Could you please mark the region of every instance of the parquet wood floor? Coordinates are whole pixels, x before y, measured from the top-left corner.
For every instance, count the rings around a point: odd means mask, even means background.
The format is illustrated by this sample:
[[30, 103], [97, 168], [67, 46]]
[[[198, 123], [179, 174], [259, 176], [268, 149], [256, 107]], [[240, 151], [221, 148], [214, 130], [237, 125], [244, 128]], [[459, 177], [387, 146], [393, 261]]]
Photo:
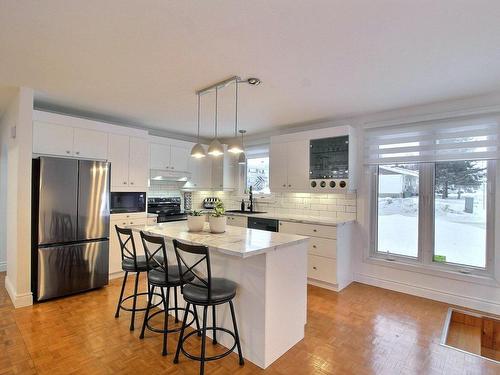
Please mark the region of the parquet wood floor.
[[[220, 361], [207, 363], [206, 374], [269, 374], [273, 375], [306, 374], [328, 375], [335, 374], [500, 374], [500, 365], [439, 345], [440, 337], [448, 305], [425, 299], [355, 283], [339, 293], [309, 286], [308, 307], [308, 321], [305, 338], [265, 371], [258, 368], [247, 361], [244, 367], [238, 367], [237, 355], [233, 354]], [[94, 291], [15, 310], [4, 288], [4, 274], [0, 273], [0, 359], [0, 374], [160, 374], [189, 375], [198, 373], [198, 364], [182, 356], [179, 365], [172, 364], [173, 354], [161, 357], [161, 336], [147, 331], [144, 341], [138, 339], [140, 328], [131, 333], [128, 329], [130, 315], [124, 312], [118, 320], [113, 317], [122, 279], [113, 280], [108, 287]], [[169, 354], [175, 350], [177, 335], [169, 335]], [[193, 350], [197, 350], [199, 342], [195, 336], [189, 346]], [[140, 327], [142, 315], [138, 313], [136, 327]], [[221, 350], [215, 347], [209, 350]]]

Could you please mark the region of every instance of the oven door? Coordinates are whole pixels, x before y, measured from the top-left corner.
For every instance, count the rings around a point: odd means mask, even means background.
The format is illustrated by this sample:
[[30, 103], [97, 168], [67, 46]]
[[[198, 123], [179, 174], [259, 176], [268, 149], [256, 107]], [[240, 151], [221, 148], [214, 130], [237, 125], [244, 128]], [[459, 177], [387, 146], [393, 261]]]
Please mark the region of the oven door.
[[127, 213], [142, 212], [146, 211], [146, 192], [110, 192], [110, 210], [111, 214]]

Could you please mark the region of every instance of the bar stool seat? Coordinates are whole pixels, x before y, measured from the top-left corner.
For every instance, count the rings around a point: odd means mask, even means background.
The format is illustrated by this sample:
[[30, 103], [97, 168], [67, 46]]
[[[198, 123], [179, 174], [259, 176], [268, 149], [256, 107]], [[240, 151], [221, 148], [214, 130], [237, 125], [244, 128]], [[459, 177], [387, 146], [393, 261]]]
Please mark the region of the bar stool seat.
[[198, 304], [202, 305], [209, 304], [211, 305], [225, 303], [233, 299], [236, 294], [237, 284], [230, 280], [222, 278], [211, 278], [211, 287], [210, 300], [208, 290], [205, 285], [199, 284], [188, 284], [183, 287], [183, 296], [186, 301], [194, 304]]
[[[164, 269], [155, 268], [151, 269], [148, 274], [148, 280], [150, 284], [163, 287], [170, 287], [181, 286], [182, 282], [179, 274], [179, 270], [178, 266], [167, 266], [167, 273]], [[194, 275], [185, 277], [190, 280], [194, 279]], [[182, 271], [183, 273], [187, 271], [187, 268], [184, 267]]]

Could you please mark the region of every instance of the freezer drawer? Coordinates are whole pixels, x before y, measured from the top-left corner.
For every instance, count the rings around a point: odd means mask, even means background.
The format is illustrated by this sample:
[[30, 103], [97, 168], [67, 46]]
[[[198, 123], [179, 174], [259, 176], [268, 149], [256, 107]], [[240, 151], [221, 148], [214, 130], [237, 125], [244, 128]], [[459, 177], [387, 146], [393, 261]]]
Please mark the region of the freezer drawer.
[[49, 299], [100, 287], [108, 284], [109, 277], [108, 273], [109, 255], [109, 240], [104, 240], [52, 247], [38, 248], [37, 285], [36, 291], [38, 301]]

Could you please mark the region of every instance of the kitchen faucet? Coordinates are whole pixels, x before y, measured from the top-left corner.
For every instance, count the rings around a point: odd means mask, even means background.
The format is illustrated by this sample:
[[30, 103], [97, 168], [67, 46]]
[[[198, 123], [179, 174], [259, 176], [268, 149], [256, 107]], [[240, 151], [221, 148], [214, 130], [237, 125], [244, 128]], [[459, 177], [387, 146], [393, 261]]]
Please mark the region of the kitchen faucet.
[[250, 186], [249, 189], [249, 202], [248, 209], [251, 211], [249, 212], [253, 212], [253, 195], [252, 186]]

